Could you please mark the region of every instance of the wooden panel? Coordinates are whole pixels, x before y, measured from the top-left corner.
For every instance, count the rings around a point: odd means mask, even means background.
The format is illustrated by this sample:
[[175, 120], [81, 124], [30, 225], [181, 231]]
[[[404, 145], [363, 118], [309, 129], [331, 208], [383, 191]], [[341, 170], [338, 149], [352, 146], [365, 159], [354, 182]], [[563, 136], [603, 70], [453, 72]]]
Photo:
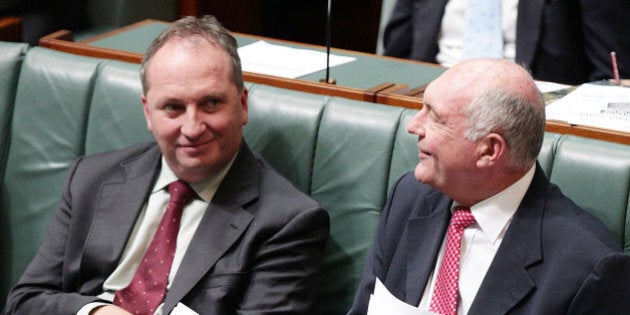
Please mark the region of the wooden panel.
[[194, 15], [199, 16], [210, 14], [215, 16], [227, 29], [234, 32], [253, 34], [261, 34], [262, 30], [262, 17], [261, 13], [263, 4], [261, 0], [202, 0], [197, 2], [197, 6], [198, 12]]
[[178, 0], [178, 12], [179, 16], [188, 16], [190, 15], [195, 16], [197, 15], [199, 11], [198, 6], [198, 1], [196, 0]]
[[[198, 11], [195, 15], [213, 14], [231, 31], [318, 45], [325, 45], [326, 39], [326, 32], [327, 0], [312, 1], [288, 0], [203, 0], [198, 2]], [[332, 1], [332, 35], [331, 42], [333, 47], [371, 53], [375, 53], [380, 20], [382, 0], [347, 0], [345, 1]], [[187, 3], [189, 0], [179, 1]]]
[[546, 131], [564, 134], [570, 134], [583, 137], [602, 140], [630, 145], [630, 133], [607, 129], [586, 126], [572, 125], [562, 122], [548, 120], [546, 124]]
[[0, 17], [0, 40], [5, 41], [18, 42], [22, 42], [22, 22], [20, 18], [16, 17]]

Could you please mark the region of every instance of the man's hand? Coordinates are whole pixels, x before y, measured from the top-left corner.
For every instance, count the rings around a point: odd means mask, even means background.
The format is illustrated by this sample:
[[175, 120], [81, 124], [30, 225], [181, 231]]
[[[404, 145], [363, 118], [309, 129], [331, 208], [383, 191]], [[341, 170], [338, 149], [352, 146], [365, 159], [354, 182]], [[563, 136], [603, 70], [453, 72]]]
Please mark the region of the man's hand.
[[106, 306], [102, 306], [95, 309], [90, 312], [90, 315], [130, 315], [132, 314], [123, 309], [117, 306], [113, 305], [104, 305]]

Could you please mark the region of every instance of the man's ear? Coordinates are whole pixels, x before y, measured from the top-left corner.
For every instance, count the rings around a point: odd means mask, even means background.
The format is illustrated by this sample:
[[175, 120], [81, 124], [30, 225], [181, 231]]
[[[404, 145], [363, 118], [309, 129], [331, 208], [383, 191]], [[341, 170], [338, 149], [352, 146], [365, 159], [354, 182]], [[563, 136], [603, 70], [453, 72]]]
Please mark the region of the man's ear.
[[241, 95], [240, 100], [242, 115], [242, 124], [243, 126], [247, 124], [248, 122], [248, 91], [245, 87]]
[[147, 123], [147, 127], [150, 132], [152, 132], [152, 127], [150, 119], [149, 111], [146, 97], [143, 93], [141, 96], [141, 101], [143, 109], [144, 116]]
[[477, 166], [481, 168], [489, 167], [493, 166], [507, 155], [507, 144], [504, 138], [500, 134], [494, 133], [490, 133], [479, 140], [479, 143], [477, 147]]

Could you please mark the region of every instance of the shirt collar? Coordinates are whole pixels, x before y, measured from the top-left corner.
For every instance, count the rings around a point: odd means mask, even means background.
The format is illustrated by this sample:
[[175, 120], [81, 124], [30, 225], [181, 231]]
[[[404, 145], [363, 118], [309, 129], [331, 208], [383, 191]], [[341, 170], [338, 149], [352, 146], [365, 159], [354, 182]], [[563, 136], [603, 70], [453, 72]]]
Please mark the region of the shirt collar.
[[[227, 174], [234, 162], [238, 153], [232, 158], [225, 167], [215, 174], [199, 182], [189, 184], [197, 194], [204, 202], [209, 203], [212, 199], [220, 184]], [[178, 178], [169, 166], [164, 157], [162, 156], [161, 164], [162, 166], [155, 184], [153, 188], [152, 193], [159, 191], [166, 188], [171, 183], [178, 180]]]
[[[531, 183], [534, 176], [536, 165], [534, 164], [524, 176], [507, 188], [495, 195], [474, 205], [470, 208], [473, 215], [480, 228], [486, 235], [491, 242], [495, 243], [506, 229], [519, 206]], [[457, 205], [454, 201], [453, 207]]]

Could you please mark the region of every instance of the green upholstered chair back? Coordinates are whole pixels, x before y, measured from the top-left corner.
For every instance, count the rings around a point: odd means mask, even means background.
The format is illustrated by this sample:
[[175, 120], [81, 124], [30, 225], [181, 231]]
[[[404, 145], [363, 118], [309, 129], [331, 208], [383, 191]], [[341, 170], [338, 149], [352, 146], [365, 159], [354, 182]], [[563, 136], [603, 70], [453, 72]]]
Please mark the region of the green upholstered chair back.
[[313, 167], [313, 180], [311, 186], [311, 196], [322, 204], [329, 212], [331, 219], [331, 232], [321, 280], [326, 284], [322, 287], [320, 298], [324, 301], [336, 300], [336, 303], [319, 303], [319, 314], [341, 314], [349, 308], [362, 270], [365, 256], [370, 248], [379, 216], [386, 199], [393, 145], [403, 108], [383, 106], [339, 98], [332, 98], [326, 108], [320, 123]]
[[557, 140], [552, 167], [548, 175], [551, 181], [561, 187], [562, 192], [582, 207], [595, 215], [604, 222], [612, 233], [620, 242], [626, 253], [630, 253], [630, 222], [628, 218], [628, 199], [630, 195], [630, 146], [584, 138], [572, 136], [564, 136]]
[[262, 85], [254, 85], [249, 88], [248, 100], [249, 110], [248, 108], [249, 121], [244, 130], [244, 137], [249, 146], [257, 151], [282, 174], [293, 182], [303, 192], [310, 193], [311, 187], [313, 166], [320, 120], [328, 99], [324, 96], [293, 91]]
[[0, 231], [2, 240], [9, 243], [2, 248], [3, 256], [2, 260], [6, 267], [1, 270], [3, 274], [3, 290], [6, 294], [7, 285], [15, 283], [41, 243], [49, 220], [55, 211], [61, 192], [61, 184], [68, 168], [74, 159], [83, 153], [85, 132], [93, 81], [96, 75], [99, 60], [47, 50], [42, 48], [31, 48], [23, 61], [16, 90], [15, 105], [10, 126], [9, 150], [0, 189], [0, 207], [6, 228]]
[[[7, 42], [0, 42], [0, 180], [4, 177], [6, 159], [9, 149], [11, 118], [13, 114], [15, 95], [22, 61], [28, 48], [28, 44]], [[10, 259], [11, 255], [4, 255], [9, 252], [13, 244], [12, 239], [6, 236], [4, 231], [11, 229], [9, 214], [4, 205], [0, 204], [0, 253], [4, 254], [0, 261], [0, 279], [2, 279], [0, 286], [0, 310], [4, 304], [4, 298], [8, 292], [8, 283], [12, 276], [11, 264]], [[0, 191], [2, 188], [2, 184], [0, 184]]]
[[17, 86], [17, 82], [22, 61], [28, 48], [27, 44], [22, 43], [4, 42], [0, 42], [0, 81], [3, 84], [0, 84], [0, 178], [2, 178], [6, 156], [8, 149], [8, 142], [10, 127], [10, 122], [14, 106], [15, 93]]
[[141, 96], [142, 90], [139, 75], [139, 65], [116, 61], [104, 61], [95, 80], [85, 134], [85, 149], [84, 154], [89, 154], [116, 149], [144, 142], [154, 140], [146, 125], [141, 102]]

